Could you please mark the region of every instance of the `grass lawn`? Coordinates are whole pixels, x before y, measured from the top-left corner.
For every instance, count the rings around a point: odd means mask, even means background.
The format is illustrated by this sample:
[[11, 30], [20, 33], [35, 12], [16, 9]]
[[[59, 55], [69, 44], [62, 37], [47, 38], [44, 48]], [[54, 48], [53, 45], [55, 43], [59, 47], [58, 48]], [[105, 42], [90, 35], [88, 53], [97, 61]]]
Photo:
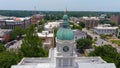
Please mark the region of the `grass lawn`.
[[120, 45], [120, 40], [111, 40], [111, 42], [117, 44], [119, 47]]
[[4, 44], [0, 43], [0, 46]]

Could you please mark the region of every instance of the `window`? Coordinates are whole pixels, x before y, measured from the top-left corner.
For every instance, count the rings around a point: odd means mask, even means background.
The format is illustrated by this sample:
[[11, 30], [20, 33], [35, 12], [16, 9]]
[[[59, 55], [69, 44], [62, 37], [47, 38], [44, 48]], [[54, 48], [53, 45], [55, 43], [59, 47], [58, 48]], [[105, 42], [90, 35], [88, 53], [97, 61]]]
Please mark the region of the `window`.
[[68, 65], [68, 59], [63, 59], [63, 67], [67, 67]]
[[61, 67], [61, 59], [59, 59], [59, 67]]
[[72, 62], [73, 62], [71, 58], [70, 60], [70, 66], [72, 66]]

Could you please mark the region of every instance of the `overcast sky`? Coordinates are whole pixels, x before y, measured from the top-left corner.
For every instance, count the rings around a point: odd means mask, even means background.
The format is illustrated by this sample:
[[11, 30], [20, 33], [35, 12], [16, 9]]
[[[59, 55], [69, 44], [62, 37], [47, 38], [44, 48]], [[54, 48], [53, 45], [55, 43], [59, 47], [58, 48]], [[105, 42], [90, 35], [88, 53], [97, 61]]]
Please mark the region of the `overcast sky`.
[[0, 0], [0, 10], [35, 10], [34, 6], [35, 8], [36, 6], [36, 10], [40, 10], [43, 11], [47, 10], [54, 11], [64, 11], [66, 7], [67, 7], [69, 11], [119, 11], [120, 13], [120, 0]]

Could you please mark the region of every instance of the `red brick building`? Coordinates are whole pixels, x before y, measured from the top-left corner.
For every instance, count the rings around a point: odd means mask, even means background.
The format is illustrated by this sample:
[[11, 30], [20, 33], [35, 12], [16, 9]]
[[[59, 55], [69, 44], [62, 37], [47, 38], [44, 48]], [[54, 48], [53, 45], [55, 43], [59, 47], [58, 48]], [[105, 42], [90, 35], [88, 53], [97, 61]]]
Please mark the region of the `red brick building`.
[[0, 29], [0, 42], [9, 42], [11, 38], [10, 35], [12, 31], [11, 29]]
[[38, 23], [42, 20], [44, 20], [44, 15], [38, 14], [34, 15], [33, 15], [31, 19], [32, 24], [40, 24]]
[[114, 21], [116, 25], [120, 25], [120, 15], [112, 15], [110, 18], [110, 19], [113, 23]]

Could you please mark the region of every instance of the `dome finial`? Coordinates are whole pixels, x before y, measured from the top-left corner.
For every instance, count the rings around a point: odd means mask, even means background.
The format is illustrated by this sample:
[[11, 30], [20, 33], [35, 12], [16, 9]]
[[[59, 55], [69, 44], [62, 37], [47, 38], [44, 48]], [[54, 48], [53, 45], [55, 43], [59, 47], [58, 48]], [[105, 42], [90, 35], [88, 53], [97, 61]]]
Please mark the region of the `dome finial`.
[[63, 23], [63, 28], [68, 28], [69, 26], [68, 19], [68, 15], [65, 14], [63, 17], [64, 22]]

